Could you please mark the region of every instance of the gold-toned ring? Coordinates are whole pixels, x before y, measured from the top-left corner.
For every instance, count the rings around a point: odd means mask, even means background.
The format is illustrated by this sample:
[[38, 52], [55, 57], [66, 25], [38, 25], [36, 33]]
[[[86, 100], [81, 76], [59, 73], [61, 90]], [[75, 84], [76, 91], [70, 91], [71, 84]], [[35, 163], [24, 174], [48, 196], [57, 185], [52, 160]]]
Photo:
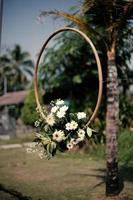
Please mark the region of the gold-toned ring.
[[49, 36], [49, 37], [45, 42], [42, 47], [39, 53], [37, 61], [35, 65], [34, 74], [34, 89], [35, 97], [38, 109], [42, 116], [42, 117], [46, 118], [45, 117], [43, 113], [42, 106], [41, 107], [38, 94], [37, 79], [37, 75], [38, 67], [41, 56], [47, 45], [50, 40], [56, 35], [61, 32], [66, 31], [70, 31], [78, 33], [88, 42], [94, 54], [96, 60], [98, 72], [99, 86], [98, 96], [96, 105], [92, 115], [85, 126], [86, 127], [94, 120], [98, 112], [101, 102], [103, 86], [102, 83], [103, 78], [102, 77], [102, 70], [100, 60], [96, 49], [94, 45], [90, 39], [86, 34], [79, 30], [74, 28], [68, 27], [64, 27], [62, 28], [57, 30]]

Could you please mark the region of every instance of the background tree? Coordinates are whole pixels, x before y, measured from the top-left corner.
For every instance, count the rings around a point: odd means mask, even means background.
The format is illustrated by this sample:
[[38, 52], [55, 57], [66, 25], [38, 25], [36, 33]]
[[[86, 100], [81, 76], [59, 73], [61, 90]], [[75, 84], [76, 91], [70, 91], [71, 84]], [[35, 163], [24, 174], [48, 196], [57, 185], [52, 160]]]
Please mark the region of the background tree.
[[1, 96], [4, 92], [4, 95], [7, 91], [7, 76], [8, 78], [11, 72], [10, 65], [9, 67], [10, 63], [9, 60], [6, 55], [4, 55], [0, 57], [0, 94]]
[[[44, 60], [41, 64], [39, 74], [40, 72], [40, 77], [42, 81], [43, 87], [45, 91], [45, 96], [44, 101], [46, 103], [53, 99], [56, 99], [60, 97], [71, 100], [74, 100], [75, 104], [77, 101], [77, 106], [78, 108], [80, 104], [80, 109], [85, 108], [86, 98], [91, 98], [94, 94], [96, 97], [95, 90], [97, 89], [96, 85], [98, 84], [97, 77], [97, 70], [93, 54], [90, 50], [85, 41], [78, 35], [73, 33], [65, 32], [55, 39], [54, 47], [48, 49], [45, 53]], [[60, 44], [59, 48], [56, 47]], [[90, 84], [93, 82], [95, 84]], [[79, 93], [81, 94], [79, 98]], [[91, 85], [91, 87], [88, 86]], [[78, 104], [79, 100], [79, 105]]]
[[85, 0], [83, 3], [80, 14], [76, 14], [72, 15], [71, 14], [57, 11], [52, 11], [48, 12], [44, 11], [41, 15], [53, 14], [55, 16], [60, 16], [72, 22], [71, 26], [72, 25], [77, 25], [82, 31], [87, 33], [93, 40], [94, 36], [97, 40], [97, 42], [101, 41], [105, 46], [106, 52], [107, 74], [107, 102], [106, 125], [106, 132], [107, 154], [107, 178], [106, 191], [107, 195], [114, 195], [119, 192], [118, 175], [117, 147], [117, 135], [119, 128], [119, 97], [118, 78], [118, 74], [117, 67], [122, 68], [127, 66], [124, 59], [117, 59], [120, 58], [126, 58], [131, 55], [126, 51], [127, 45], [127, 38], [129, 41], [132, 30], [133, 8], [133, 2], [129, 0], [128, 1], [120, 0], [116, 0], [112, 1], [108, 0]]
[[7, 54], [1, 56], [0, 61], [0, 79], [1, 85], [4, 81], [5, 77], [8, 79], [7, 83], [7, 87], [8, 91], [14, 91], [26, 89], [31, 81], [31, 79], [33, 75], [33, 63], [28, 52], [24, 51], [22, 51], [21, 47], [18, 45], [17, 44], [14, 48], [14, 49], [9, 50], [8, 48], [7, 53]]

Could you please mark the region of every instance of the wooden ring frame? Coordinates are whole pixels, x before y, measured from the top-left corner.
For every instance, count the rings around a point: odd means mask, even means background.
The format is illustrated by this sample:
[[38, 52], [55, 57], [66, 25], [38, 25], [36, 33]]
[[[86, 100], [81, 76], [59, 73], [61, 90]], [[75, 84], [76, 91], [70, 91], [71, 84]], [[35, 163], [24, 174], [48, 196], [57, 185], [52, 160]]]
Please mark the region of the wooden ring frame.
[[92, 115], [85, 126], [86, 127], [94, 120], [98, 112], [101, 102], [103, 86], [102, 83], [103, 78], [102, 77], [102, 70], [100, 60], [96, 49], [94, 45], [90, 39], [86, 34], [79, 30], [74, 28], [69, 27], [65, 27], [57, 30], [49, 36], [49, 37], [45, 42], [42, 47], [39, 53], [37, 61], [35, 66], [34, 73], [34, 89], [35, 97], [37, 105], [37, 109], [38, 108], [41, 115], [45, 118], [44, 114], [43, 113], [42, 106], [40, 105], [37, 86], [37, 74], [39, 62], [43, 52], [45, 49], [49, 41], [56, 35], [61, 32], [66, 31], [70, 31], [78, 33], [85, 39], [90, 46], [94, 54], [96, 61], [98, 71], [99, 87], [97, 102], [94, 110]]

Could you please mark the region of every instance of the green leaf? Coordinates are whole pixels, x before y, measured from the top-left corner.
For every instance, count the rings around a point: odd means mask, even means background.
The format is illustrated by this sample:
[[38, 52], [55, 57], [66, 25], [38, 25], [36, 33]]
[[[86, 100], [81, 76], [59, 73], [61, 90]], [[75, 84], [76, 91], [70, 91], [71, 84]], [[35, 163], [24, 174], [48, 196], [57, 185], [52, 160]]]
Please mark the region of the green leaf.
[[51, 154], [50, 151], [50, 143], [48, 143], [47, 146], [47, 153], [48, 155]]
[[53, 152], [56, 148], [56, 143], [52, 141], [50, 147], [50, 152], [53, 153]]
[[41, 139], [40, 138], [36, 138], [32, 141], [34, 142], [38, 142], [37, 143], [41, 142]]
[[45, 145], [50, 144], [51, 140], [48, 138], [43, 137], [42, 140], [43, 145]]
[[73, 83], [77, 83], [78, 84], [82, 83], [82, 80], [80, 75], [78, 74], [79, 75], [75, 75], [72, 80], [73, 80]]
[[87, 129], [87, 134], [90, 138], [92, 135], [92, 128], [91, 130], [88, 126]]
[[48, 155], [52, 155], [53, 152], [56, 148], [56, 143], [52, 141], [53, 142], [48, 143], [47, 146], [47, 153]]
[[52, 149], [55, 149], [56, 147], [56, 143], [52, 141], [51, 144]]

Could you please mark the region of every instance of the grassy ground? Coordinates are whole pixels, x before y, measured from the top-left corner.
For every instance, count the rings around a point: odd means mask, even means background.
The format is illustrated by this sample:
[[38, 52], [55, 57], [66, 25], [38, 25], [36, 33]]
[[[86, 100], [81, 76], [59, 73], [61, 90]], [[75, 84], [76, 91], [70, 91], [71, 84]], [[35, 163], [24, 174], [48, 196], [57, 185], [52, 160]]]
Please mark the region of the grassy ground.
[[[95, 160], [91, 158], [87, 155], [72, 155], [64, 154], [57, 157], [49, 161], [45, 160], [46, 159], [41, 160], [37, 155], [31, 154], [27, 154], [25, 149], [21, 149], [1, 150], [0, 153], [0, 200], [83, 200], [100, 199], [104, 196], [105, 190], [105, 162], [102, 160]], [[125, 180], [125, 185], [123, 191], [121, 192], [121, 196], [124, 196], [126, 200], [132, 199], [133, 191], [133, 167], [130, 166], [126, 167], [126, 166], [121, 168], [122, 174]]]
[[34, 138], [34, 134], [30, 134], [28, 135], [24, 136], [26, 135], [23, 136], [23, 135], [20, 137], [15, 137], [8, 140], [6, 140], [0, 139], [0, 145], [9, 144], [17, 144], [17, 143], [21, 144], [27, 142], [32, 142]]

